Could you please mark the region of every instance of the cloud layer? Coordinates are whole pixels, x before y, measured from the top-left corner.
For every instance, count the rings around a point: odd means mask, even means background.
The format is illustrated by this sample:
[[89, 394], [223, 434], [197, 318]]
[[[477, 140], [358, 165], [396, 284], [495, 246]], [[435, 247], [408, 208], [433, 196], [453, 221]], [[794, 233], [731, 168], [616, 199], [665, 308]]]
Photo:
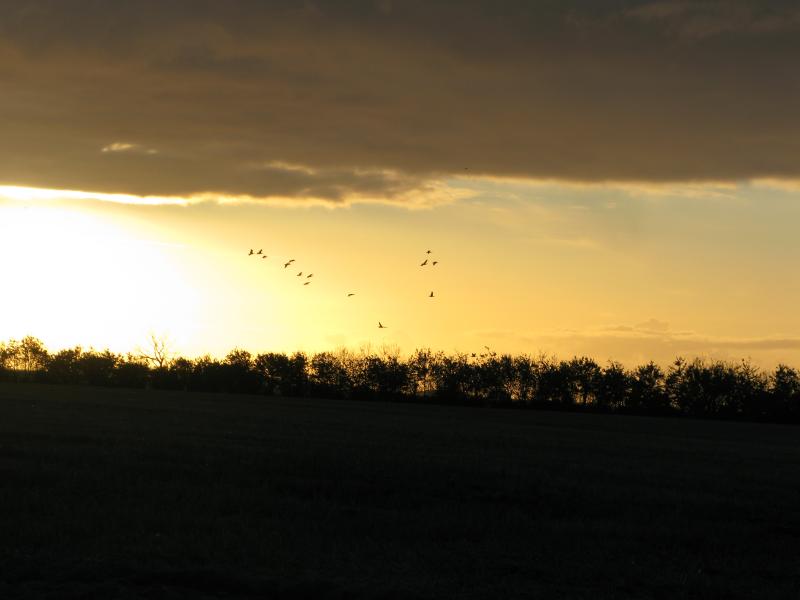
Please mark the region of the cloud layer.
[[257, 197], [316, 198], [343, 203], [355, 197], [404, 202], [435, 191], [436, 181], [462, 174], [585, 181], [737, 181], [745, 178], [800, 178], [800, 79], [795, 68], [800, 58], [800, 12], [792, 1], [681, 2], [509, 1], [290, 1], [130, 0], [123, 3], [99, 3], [93, 0], [26, 0], [0, 3], [0, 184], [166, 196], [212, 193]]

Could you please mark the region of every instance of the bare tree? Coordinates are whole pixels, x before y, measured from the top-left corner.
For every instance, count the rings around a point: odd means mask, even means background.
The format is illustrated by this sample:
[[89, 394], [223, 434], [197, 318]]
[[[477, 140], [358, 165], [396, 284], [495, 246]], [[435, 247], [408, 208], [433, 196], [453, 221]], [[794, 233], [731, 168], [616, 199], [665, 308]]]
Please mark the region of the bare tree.
[[158, 336], [152, 332], [149, 337], [149, 342], [147, 351], [137, 347], [137, 356], [146, 360], [159, 369], [161, 369], [168, 365], [173, 352], [170, 347], [169, 338], [165, 335]]

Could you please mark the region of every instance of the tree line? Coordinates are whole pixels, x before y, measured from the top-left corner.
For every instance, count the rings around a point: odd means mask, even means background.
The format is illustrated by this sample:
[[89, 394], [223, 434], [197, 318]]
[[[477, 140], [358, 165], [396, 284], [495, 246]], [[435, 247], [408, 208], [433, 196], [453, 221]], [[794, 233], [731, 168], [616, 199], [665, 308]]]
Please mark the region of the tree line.
[[163, 345], [154, 340], [155, 353], [123, 354], [77, 347], [50, 353], [39, 339], [29, 337], [0, 344], [0, 380], [171, 390], [260, 394], [280, 396], [343, 399], [421, 401], [470, 405], [568, 409], [631, 414], [684, 416], [800, 423], [800, 371], [785, 364], [768, 373], [743, 360], [739, 363], [678, 358], [666, 369], [652, 362], [629, 369], [614, 360], [602, 365], [585, 356], [562, 361], [545, 355], [449, 354], [420, 348], [404, 359], [396, 349], [369, 350], [287, 354], [273, 352], [254, 355], [237, 348], [222, 359], [205, 356], [193, 359], [168, 357]]

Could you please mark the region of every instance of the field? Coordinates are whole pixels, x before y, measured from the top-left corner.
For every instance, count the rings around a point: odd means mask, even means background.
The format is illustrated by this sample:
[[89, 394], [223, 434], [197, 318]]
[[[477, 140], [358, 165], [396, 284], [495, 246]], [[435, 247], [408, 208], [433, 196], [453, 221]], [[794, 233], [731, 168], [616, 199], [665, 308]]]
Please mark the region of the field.
[[153, 392], [0, 384], [0, 598], [522, 598], [800, 598], [800, 427], [757, 424], [384, 403]]

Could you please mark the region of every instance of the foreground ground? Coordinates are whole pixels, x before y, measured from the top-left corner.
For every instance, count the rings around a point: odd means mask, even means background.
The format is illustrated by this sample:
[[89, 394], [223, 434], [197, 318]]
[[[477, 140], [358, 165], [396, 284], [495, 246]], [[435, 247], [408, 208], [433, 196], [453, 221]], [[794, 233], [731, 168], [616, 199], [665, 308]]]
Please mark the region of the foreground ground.
[[5, 598], [395, 598], [787, 598], [800, 598], [800, 428], [771, 425], [415, 405], [131, 391], [0, 384], [0, 597]]

